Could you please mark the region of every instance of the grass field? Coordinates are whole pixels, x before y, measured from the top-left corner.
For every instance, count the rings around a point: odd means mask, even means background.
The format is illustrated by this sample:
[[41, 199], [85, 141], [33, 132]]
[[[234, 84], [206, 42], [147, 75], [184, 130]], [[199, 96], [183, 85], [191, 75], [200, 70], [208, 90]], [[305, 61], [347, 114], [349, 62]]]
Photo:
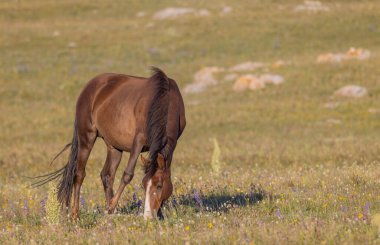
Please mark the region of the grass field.
[[[376, 1], [365, 0], [361, 1], [338, 0], [322, 2], [330, 11], [311, 12], [294, 10], [302, 1], [295, 0], [277, 1], [159, 1], [114, 1], [86, 0], [50, 1], [46, 0], [14, 1], [0, 1], [0, 244], [53, 244], [57, 243], [104, 244], [140, 243], [178, 244], [207, 243], [234, 244], [380, 244], [380, 4]], [[105, 216], [105, 200], [99, 175], [106, 156], [105, 144], [99, 138], [86, 167], [87, 176], [82, 187], [81, 220], [75, 223], [63, 217], [54, 225], [54, 199], [47, 199], [49, 186], [33, 189], [27, 188], [31, 183], [25, 176], [34, 176], [59, 168], [65, 163], [66, 155], [49, 167], [50, 160], [72, 137], [75, 101], [81, 89], [90, 78], [104, 71], [149, 76], [148, 66], [159, 66], [183, 88], [192, 82], [194, 73], [207, 66], [229, 67], [246, 61], [271, 62], [282, 60], [289, 64], [278, 68], [268, 68], [268, 72], [280, 74], [285, 78], [285, 83], [260, 90], [237, 93], [232, 90], [233, 82], [223, 82], [224, 72], [218, 73], [219, 84], [197, 94], [184, 94], [187, 120], [187, 126], [176, 150], [172, 166], [174, 193], [165, 208], [165, 221], [144, 222], [140, 205], [145, 196], [141, 186], [142, 172], [139, 167], [131, 185], [127, 187], [120, 201], [118, 214]], [[370, 49], [371, 57], [365, 61], [349, 60], [334, 64], [316, 64], [317, 56], [322, 53], [347, 51], [351, 47]], [[157, 20], [152, 17], [157, 11], [167, 7], [189, 7], [209, 10], [209, 16], [188, 15], [171, 20]], [[368, 95], [357, 99], [334, 96], [334, 91], [347, 84], [355, 84], [368, 88]], [[126, 152], [115, 181], [117, 185], [128, 156]], [[230, 13], [220, 14], [224, 6], [233, 7]], [[217, 140], [221, 153], [215, 151], [213, 138]]]

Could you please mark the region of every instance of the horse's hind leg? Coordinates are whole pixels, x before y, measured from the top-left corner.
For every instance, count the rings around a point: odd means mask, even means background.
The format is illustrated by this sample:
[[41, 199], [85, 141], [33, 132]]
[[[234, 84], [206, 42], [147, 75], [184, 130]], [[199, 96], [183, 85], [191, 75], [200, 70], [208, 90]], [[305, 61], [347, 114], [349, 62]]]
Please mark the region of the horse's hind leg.
[[107, 145], [107, 157], [103, 168], [100, 175], [101, 177], [104, 188], [105, 195], [106, 199], [107, 207], [109, 207], [111, 198], [112, 198], [114, 194], [113, 191], [113, 185], [116, 171], [120, 163], [122, 155], [122, 151], [120, 151], [111, 146]]
[[77, 159], [77, 163], [74, 181], [74, 200], [72, 210], [72, 216], [74, 219], [78, 219], [79, 201], [80, 193], [80, 189], [86, 174], [85, 171], [85, 167], [87, 163], [88, 158], [95, 142], [96, 138], [96, 130], [90, 131], [87, 129], [85, 133], [81, 134], [80, 131], [78, 134], [79, 146]]

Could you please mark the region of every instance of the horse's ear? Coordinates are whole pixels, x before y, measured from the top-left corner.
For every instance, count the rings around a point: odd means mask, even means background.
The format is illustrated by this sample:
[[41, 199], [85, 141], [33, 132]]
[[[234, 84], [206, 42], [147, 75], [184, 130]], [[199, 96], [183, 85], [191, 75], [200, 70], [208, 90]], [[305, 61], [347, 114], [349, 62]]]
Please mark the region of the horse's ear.
[[142, 154], [141, 156], [141, 160], [144, 166], [146, 166], [150, 164], [150, 160], [145, 158], [145, 156], [144, 158]]
[[158, 168], [161, 169], [165, 169], [166, 165], [166, 161], [163, 155], [159, 153], [158, 154], [157, 158]]

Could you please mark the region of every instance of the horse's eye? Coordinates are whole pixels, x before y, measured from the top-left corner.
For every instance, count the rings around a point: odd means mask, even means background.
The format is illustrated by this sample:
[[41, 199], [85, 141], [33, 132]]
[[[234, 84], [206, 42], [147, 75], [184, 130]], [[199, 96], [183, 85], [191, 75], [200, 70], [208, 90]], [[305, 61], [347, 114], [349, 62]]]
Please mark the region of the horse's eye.
[[157, 188], [157, 190], [161, 190], [162, 189], [162, 185], [158, 185]]

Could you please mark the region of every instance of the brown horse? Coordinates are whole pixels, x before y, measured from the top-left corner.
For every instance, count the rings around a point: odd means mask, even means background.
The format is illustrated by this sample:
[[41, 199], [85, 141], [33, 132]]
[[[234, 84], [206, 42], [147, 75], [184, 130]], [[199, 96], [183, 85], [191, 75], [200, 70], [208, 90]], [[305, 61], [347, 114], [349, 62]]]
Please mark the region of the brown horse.
[[[73, 140], [56, 157], [60, 155], [64, 150], [71, 146], [71, 153], [67, 164], [61, 169], [43, 176], [43, 179], [34, 184], [38, 186], [60, 177], [57, 197], [62, 205], [68, 207], [73, 193], [74, 197], [72, 209], [72, 218], [78, 218], [80, 189], [85, 177], [85, 168], [89, 155], [98, 136], [103, 139], [107, 147], [107, 157], [100, 175], [102, 180], [109, 213], [113, 213], [120, 197], [126, 185], [131, 182], [138, 157], [141, 152], [149, 151], [149, 159], [142, 158], [144, 165], [145, 175], [142, 181], [146, 192], [144, 215], [145, 220], [156, 215], [162, 217], [161, 206], [172, 195], [172, 187], [170, 166], [177, 141], [183, 132], [186, 123], [183, 99], [175, 81], [167, 77], [163, 71], [153, 66], [151, 78], [145, 78], [119, 74], [104, 74], [97, 76], [87, 83], [77, 101]], [[115, 175], [124, 151], [130, 152], [128, 163], [123, 175], [118, 190], [114, 196], [113, 187]]]

